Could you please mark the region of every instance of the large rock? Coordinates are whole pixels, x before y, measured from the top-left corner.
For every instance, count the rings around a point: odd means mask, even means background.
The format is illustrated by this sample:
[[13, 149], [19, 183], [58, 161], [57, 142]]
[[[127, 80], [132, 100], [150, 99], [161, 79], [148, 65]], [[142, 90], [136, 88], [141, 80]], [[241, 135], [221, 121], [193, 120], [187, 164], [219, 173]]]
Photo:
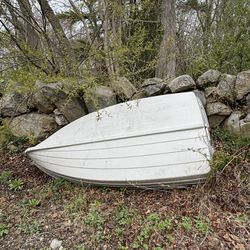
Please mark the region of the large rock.
[[154, 77], [156, 78], [151, 78], [144, 80], [144, 82], [142, 84], [140, 89], [133, 95], [132, 99], [138, 99], [146, 97], [155, 96], [163, 94], [166, 92], [170, 91], [169, 88], [165, 87], [167, 86], [167, 84], [163, 79]]
[[156, 78], [150, 78], [145, 80], [142, 85], [142, 91], [144, 92], [144, 96], [147, 97], [154, 96], [158, 95], [163, 94], [166, 88], [166, 82], [164, 82], [164, 80], [160, 78], [158, 78], [154, 77]]
[[28, 96], [17, 92], [15, 92], [13, 93], [5, 94], [0, 100], [0, 115], [5, 116], [14, 117], [12, 116], [17, 116], [24, 113], [27, 113], [29, 110], [27, 103], [28, 103]]
[[104, 86], [97, 86], [97, 87], [92, 89], [85, 93], [85, 97], [84, 97], [88, 111], [90, 112], [107, 107], [113, 105], [117, 103], [115, 94], [111, 88]]
[[57, 109], [56, 108], [53, 112], [55, 115], [55, 119], [56, 123], [60, 126], [63, 126], [68, 124], [68, 122], [64, 115]]
[[250, 70], [246, 71], [245, 71], [238, 74], [236, 80], [235, 86], [236, 96], [237, 100], [240, 100], [249, 93], [250, 93]]
[[10, 121], [8, 125], [12, 133], [16, 136], [21, 136], [34, 137], [35, 139], [40, 138], [41, 138], [50, 134], [58, 128], [58, 126], [55, 120], [53, 115], [34, 113], [28, 113], [30, 114], [26, 114], [18, 116], [10, 120]]
[[6, 80], [2, 79], [0, 79], [0, 97], [2, 97], [6, 91], [8, 84]]
[[147, 97], [160, 95], [164, 93], [166, 85], [165, 83], [159, 83], [155, 85], [151, 85], [147, 86], [144, 90], [146, 98]]
[[235, 88], [236, 76], [227, 74], [223, 74], [220, 79], [219, 83], [217, 87], [217, 92], [219, 96], [222, 100], [227, 100], [225, 101], [233, 102], [235, 99]]
[[220, 102], [217, 102], [213, 103], [208, 103], [206, 109], [209, 120], [210, 126], [213, 128], [220, 125], [225, 119], [226, 117], [230, 115], [232, 111], [231, 108], [224, 104]]
[[135, 93], [132, 97], [132, 98], [130, 99], [135, 100], [147, 97], [145, 92], [144, 89], [141, 89]]
[[57, 108], [67, 120], [69, 122], [71, 122], [87, 114], [87, 108], [83, 99], [77, 96], [78, 97], [69, 97], [69, 96], [65, 99], [60, 99], [55, 102], [55, 104]]
[[196, 85], [194, 81], [191, 76], [187, 75], [183, 75], [176, 78], [169, 83], [168, 86], [170, 88], [171, 92], [175, 93], [184, 91], [189, 90], [195, 89]]
[[217, 87], [207, 87], [205, 90], [205, 96], [207, 103], [211, 103], [215, 102], [220, 101], [220, 98]]
[[250, 110], [250, 93], [249, 93], [246, 98], [246, 105], [248, 110]]
[[141, 86], [143, 88], [145, 88], [152, 85], [156, 85], [159, 84], [164, 83], [166, 84], [163, 79], [155, 77], [153, 78], [149, 78], [144, 80]]
[[250, 138], [250, 113], [247, 114], [247, 115], [243, 113], [240, 111], [235, 111], [226, 119], [224, 123], [224, 127], [229, 130], [229, 131], [235, 135], [239, 136], [246, 137]]
[[206, 94], [202, 91], [196, 89], [196, 90], [193, 91], [195, 95], [199, 98], [204, 107], [206, 106], [207, 102], [205, 95]]
[[123, 77], [118, 77], [112, 81], [111, 86], [114, 91], [118, 97], [121, 101], [126, 101], [131, 99], [134, 94], [135, 94], [137, 90], [135, 87], [127, 78]]
[[205, 96], [206, 98], [208, 103], [215, 102], [220, 102], [233, 103], [235, 99], [235, 86], [236, 76], [225, 74], [221, 76], [220, 81], [217, 87], [211, 86], [213, 87], [207, 87], [205, 90]]
[[217, 85], [218, 82], [221, 75], [221, 73], [220, 72], [216, 70], [211, 69], [207, 71], [200, 76], [197, 80], [197, 85], [202, 88], [207, 88], [205, 87]]
[[55, 103], [58, 99], [65, 99], [66, 97], [62, 90], [61, 92], [62, 84], [58, 83], [54, 83], [46, 84], [39, 81], [37, 81], [34, 88], [34, 92], [30, 101], [29, 104], [32, 107], [34, 107], [43, 113], [48, 113], [46, 114], [52, 113], [55, 108], [56, 108]]
[[69, 88], [66, 88], [63, 83], [59, 82], [54, 83], [46, 84], [39, 82], [37, 82], [35, 86], [36, 91], [33, 95], [30, 105], [38, 109], [40, 112], [49, 114], [50, 112], [51, 114], [56, 107], [60, 112], [66, 118], [69, 123], [85, 115], [87, 112], [84, 101], [77, 94], [72, 97]]

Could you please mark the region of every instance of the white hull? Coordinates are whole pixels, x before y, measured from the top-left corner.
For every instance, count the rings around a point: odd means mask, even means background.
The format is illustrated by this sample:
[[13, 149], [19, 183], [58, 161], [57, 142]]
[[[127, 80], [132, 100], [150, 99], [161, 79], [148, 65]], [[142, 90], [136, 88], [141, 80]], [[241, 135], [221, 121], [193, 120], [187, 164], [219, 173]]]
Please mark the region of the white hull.
[[[196, 108], [193, 112], [198, 111], [197, 118], [193, 115], [195, 123], [187, 124], [180, 124], [179, 128], [176, 125], [171, 127], [165, 124], [170, 120], [155, 114], [154, 108], [149, 113], [147, 103], [156, 103], [159, 99], [162, 106], [166, 100], [158, 97], [142, 99], [141, 108], [139, 113], [135, 114], [133, 109], [129, 111], [124, 111], [124, 107], [117, 105], [104, 109], [110, 114], [105, 116], [99, 121], [93, 118], [89, 123], [90, 118], [97, 114], [94, 113], [80, 119], [65, 127], [40, 144], [33, 148], [27, 150], [28, 155], [41, 170], [54, 177], [63, 177], [69, 180], [98, 185], [121, 186], [151, 186], [174, 185], [182, 185], [191, 184], [203, 181], [210, 170], [209, 162], [212, 150], [210, 144], [206, 120], [203, 120], [202, 114], [199, 110], [200, 108], [195, 96], [191, 94], [190, 98], [196, 101]], [[120, 115], [122, 111], [125, 118], [122, 125], [117, 124], [115, 114]], [[94, 133], [92, 134], [87, 131], [82, 132], [87, 126], [91, 127], [91, 122]], [[146, 116], [142, 114], [146, 107], [147, 112]], [[188, 94], [179, 94], [182, 98]], [[153, 126], [149, 126], [153, 119]], [[157, 128], [154, 124], [160, 124]], [[133, 105], [136, 101], [129, 103]], [[143, 118], [144, 122], [140, 123]], [[200, 116], [200, 124], [198, 121]]]

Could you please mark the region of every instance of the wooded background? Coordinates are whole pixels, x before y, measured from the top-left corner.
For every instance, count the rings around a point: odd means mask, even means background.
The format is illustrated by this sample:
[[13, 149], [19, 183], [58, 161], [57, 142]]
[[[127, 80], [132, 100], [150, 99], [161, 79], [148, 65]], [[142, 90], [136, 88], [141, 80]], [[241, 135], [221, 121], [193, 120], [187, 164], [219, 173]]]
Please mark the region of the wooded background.
[[156, 76], [166, 79], [170, 79], [180, 74], [187, 73], [195, 77], [208, 68], [213, 68], [225, 72], [233, 74], [250, 68], [250, 0], [65, 0], [0, 0], [0, 69], [2, 77], [49, 77], [83, 77], [102, 81], [117, 76], [126, 76], [136, 84], [143, 79]]

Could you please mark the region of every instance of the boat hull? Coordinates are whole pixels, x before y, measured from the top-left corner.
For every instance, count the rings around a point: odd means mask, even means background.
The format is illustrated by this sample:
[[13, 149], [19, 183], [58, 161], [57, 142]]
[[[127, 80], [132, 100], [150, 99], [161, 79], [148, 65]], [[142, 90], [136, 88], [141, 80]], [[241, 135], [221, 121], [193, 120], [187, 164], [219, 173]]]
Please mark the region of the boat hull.
[[108, 141], [110, 140], [55, 148], [38, 150], [30, 152], [29, 156], [40, 169], [53, 176], [66, 178], [70, 180], [99, 185], [120, 186], [155, 186], [194, 183], [200, 182], [205, 179], [207, 174], [210, 170], [209, 164], [210, 154], [207, 144], [209, 143], [206, 134], [205, 128], [196, 128], [187, 130], [146, 135], [138, 137], [126, 138]]
[[[75, 124], [67, 126], [56, 135], [49, 138], [39, 145], [26, 151], [29, 156], [37, 167], [48, 174], [54, 177], [61, 177], [86, 184], [97, 185], [134, 187], [152, 187], [156, 186], [160, 187], [179, 186], [198, 183], [204, 181], [210, 170], [209, 162], [212, 155], [212, 149], [208, 132], [208, 126], [201, 111], [199, 114], [201, 123], [192, 123], [192, 126], [183, 124], [178, 127], [163, 126], [167, 121], [167, 117], [162, 120], [147, 109], [145, 121], [160, 124], [159, 129], [148, 129], [145, 123], [146, 128], [138, 129], [138, 125], [141, 121], [140, 117], [134, 115], [133, 111], [128, 112], [124, 115], [128, 117], [128, 122], [127, 127], [128, 133], [121, 133], [121, 130], [117, 132], [111, 118], [108, 118], [100, 123], [92, 121], [93, 125], [98, 133], [98, 137], [90, 139], [80, 139], [83, 137], [84, 119], [80, 118]], [[121, 108], [116, 105], [106, 109], [114, 114], [122, 111]], [[61, 143], [64, 130], [68, 138], [72, 137], [72, 141], [66, 139], [67, 143]], [[114, 136], [110, 132], [110, 126], [114, 126]], [[105, 128], [109, 129], [109, 137], [105, 132]], [[200, 107], [199, 101], [195, 107]], [[125, 125], [122, 123], [123, 127], [125, 131]], [[102, 126], [100, 129], [96, 126]], [[150, 118], [147, 114], [151, 114]], [[103, 133], [102, 137], [99, 136]]]

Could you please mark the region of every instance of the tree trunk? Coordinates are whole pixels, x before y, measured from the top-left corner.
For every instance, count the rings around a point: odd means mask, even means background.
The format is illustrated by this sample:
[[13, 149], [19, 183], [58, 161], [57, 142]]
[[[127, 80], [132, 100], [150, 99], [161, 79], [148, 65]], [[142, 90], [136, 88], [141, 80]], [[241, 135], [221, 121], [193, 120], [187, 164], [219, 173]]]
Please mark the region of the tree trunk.
[[33, 19], [34, 21], [34, 19], [31, 6], [29, 0], [18, 0], [18, 3], [20, 7], [22, 14], [25, 19], [25, 35], [26, 41], [31, 50], [38, 50], [40, 43], [40, 38], [35, 29], [34, 28], [35, 25]]
[[163, 30], [163, 36], [159, 51], [159, 56], [156, 68], [156, 76], [162, 78], [174, 78], [176, 73], [176, 21], [175, 4], [175, 0], [162, 0], [161, 13], [161, 19]]
[[67, 75], [71, 75], [75, 72], [73, 72], [74, 68], [73, 66], [75, 61], [75, 58], [73, 50], [69, 41], [65, 34], [65, 33], [60, 23], [58, 18], [49, 4], [47, 0], [38, 0], [40, 6], [43, 14], [46, 17], [50, 23], [57, 39], [60, 47], [59, 50], [62, 56], [63, 61], [64, 61], [65, 72]]
[[115, 72], [114, 66], [110, 49], [110, 45], [109, 28], [109, 15], [108, 6], [105, 0], [101, 3], [103, 3], [103, 23], [104, 39], [104, 43], [105, 61], [107, 70], [109, 75], [112, 76], [116, 73]]

